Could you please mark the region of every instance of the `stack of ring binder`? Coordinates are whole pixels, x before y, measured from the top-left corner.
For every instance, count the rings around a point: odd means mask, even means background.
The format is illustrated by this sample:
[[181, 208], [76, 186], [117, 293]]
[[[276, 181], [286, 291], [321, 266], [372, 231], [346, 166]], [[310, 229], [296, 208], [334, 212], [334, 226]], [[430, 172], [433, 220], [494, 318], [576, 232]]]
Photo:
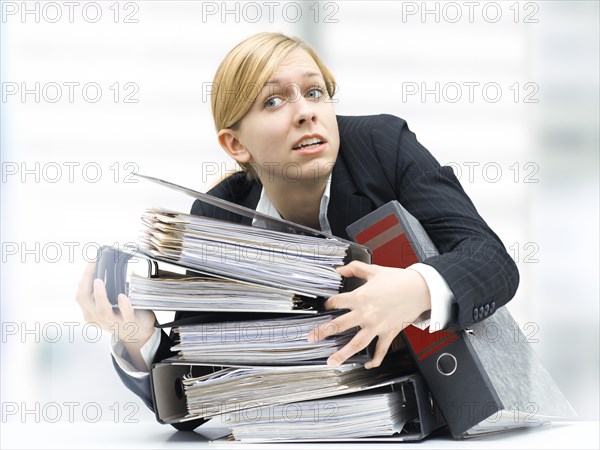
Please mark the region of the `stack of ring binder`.
[[187, 193], [197, 199], [261, 223], [265, 228], [227, 222], [160, 209], [147, 210], [143, 215], [144, 232], [136, 258], [147, 261], [148, 269], [146, 276], [127, 276], [129, 256], [110, 248], [102, 248], [99, 253], [98, 276], [106, 280], [108, 297], [115, 305], [117, 292], [127, 292], [135, 308], [185, 311], [185, 318], [162, 326], [170, 326], [178, 343], [171, 348], [177, 355], [156, 364], [151, 368], [152, 395], [157, 421], [174, 425], [219, 417], [230, 430], [230, 438], [245, 442], [350, 441], [406, 441], [422, 439], [445, 424], [426, 386], [407, 354], [390, 354], [379, 368], [366, 370], [362, 364], [371, 358], [368, 349], [336, 368], [326, 366], [327, 357], [346, 344], [354, 336], [352, 331], [332, 336], [319, 343], [309, 343], [306, 338], [309, 330], [345, 311], [322, 311], [323, 300], [339, 292], [352, 290], [363, 282], [358, 279], [341, 279], [334, 267], [356, 259], [370, 264], [372, 255], [367, 247], [280, 219], [276, 219], [226, 201], [154, 178], [141, 176], [159, 184]]

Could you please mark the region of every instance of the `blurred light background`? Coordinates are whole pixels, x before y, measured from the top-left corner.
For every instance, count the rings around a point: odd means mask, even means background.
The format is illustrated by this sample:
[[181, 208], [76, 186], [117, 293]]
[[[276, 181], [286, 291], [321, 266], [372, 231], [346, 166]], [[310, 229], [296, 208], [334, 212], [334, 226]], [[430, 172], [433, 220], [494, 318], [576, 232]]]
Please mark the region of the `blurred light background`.
[[[338, 80], [337, 113], [348, 115], [388, 113], [404, 117], [417, 136], [442, 164], [452, 165], [481, 214], [502, 239], [520, 267], [520, 289], [509, 307], [545, 364], [582, 419], [598, 420], [599, 314], [598, 260], [599, 38], [599, 3], [594, 1], [482, 2], [473, 7], [464, 2], [378, 2], [374, 1], [294, 2], [239, 2], [151, 1], [117, 2], [2, 2], [1, 28], [1, 157], [2, 322], [1, 401], [29, 405], [39, 402], [98, 402], [105, 408], [102, 420], [113, 420], [107, 409], [117, 402], [122, 414], [128, 401], [140, 404], [136, 418], [152, 420], [153, 416], [119, 381], [110, 363], [108, 335], [98, 338], [84, 323], [74, 295], [87, 258], [93, 257], [98, 244], [135, 242], [141, 211], [157, 205], [187, 211], [192, 199], [127, 177], [134, 170], [204, 191], [235, 167], [216, 143], [207, 90], [217, 67], [229, 49], [246, 37], [259, 31], [280, 31], [303, 38], [314, 46]], [[6, 420], [20, 420], [19, 413]]]

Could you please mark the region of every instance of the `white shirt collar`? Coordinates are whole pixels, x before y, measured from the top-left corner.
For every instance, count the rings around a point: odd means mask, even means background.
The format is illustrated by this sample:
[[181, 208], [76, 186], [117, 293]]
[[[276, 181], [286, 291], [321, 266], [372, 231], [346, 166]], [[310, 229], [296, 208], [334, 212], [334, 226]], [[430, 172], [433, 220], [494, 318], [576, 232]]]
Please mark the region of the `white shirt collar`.
[[[331, 173], [327, 180], [324, 192], [320, 204], [319, 219], [321, 231], [328, 234], [331, 234], [331, 230], [327, 216], [328, 204], [329, 206], [331, 179]], [[283, 218], [272, 203], [263, 186], [259, 201], [256, 208], [256, 211], [279, 219]], [[264, 228], [268, 228], [262, 219], [253, 219], [252, 225]]]

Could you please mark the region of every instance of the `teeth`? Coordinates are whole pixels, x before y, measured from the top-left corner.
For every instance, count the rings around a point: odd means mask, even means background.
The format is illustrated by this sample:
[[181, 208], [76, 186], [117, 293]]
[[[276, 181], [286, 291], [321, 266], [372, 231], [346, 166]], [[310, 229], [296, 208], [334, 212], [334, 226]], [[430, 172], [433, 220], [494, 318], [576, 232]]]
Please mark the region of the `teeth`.
[[293, 148], [297, 149], [302, 148], [304, 147], [322, 143], [322, 141], [320, 139], [316, 138], [308, 138], [310, 139], [305, 139], [300, 142], [296, 147]]

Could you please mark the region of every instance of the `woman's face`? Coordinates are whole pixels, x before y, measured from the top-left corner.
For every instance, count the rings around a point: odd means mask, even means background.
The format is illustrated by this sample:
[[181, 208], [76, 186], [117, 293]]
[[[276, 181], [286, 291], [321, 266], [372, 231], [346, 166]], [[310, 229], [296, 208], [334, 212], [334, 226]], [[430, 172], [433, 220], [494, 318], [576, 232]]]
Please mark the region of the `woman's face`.
[[237, 138], [246, 151], [241, 153], [238, 162], [250, 162], [263, 183], [284, 181], [289, 182], [321, 180], [330, 174], [339, 151], [339, 133], [332, 101], [328, 96], [324, 79], [318, 67], [312, 58], [305, 50], [296, 49], [285, 58], [262, 89], [251, 109], [242, 120], [236, 132]]

